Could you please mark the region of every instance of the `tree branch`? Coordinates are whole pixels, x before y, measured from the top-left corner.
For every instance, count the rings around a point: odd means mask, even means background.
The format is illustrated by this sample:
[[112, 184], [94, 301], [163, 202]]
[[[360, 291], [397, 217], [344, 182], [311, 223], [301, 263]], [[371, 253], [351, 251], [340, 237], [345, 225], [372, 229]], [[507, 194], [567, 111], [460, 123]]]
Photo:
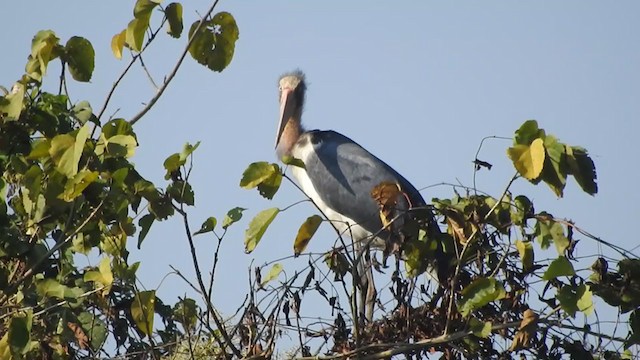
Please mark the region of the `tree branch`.
[[224, 342], [212, 331], [211, 333], [214, 337], [224, 352], [227, 346], [229, 347], [237, 358], [241, 358], [242, 356], [240, 352], [233, 344], [223, 324], [208, 298], [206, 288], [203, 281], [202, 276], [197, 258], [195, 247], [188, 221], [187, 213], [181, 209], [174, 206], [175, 209], [182, 215], [185, 231], [189, 244], [192, 258], [199, 286], [204, 298], [208, 311], [211, 315], [223, 338]]
[[155, 105], [177, 73], [188, 52], [190, 47], [206, 20], [212, 13], [219, 1], [220, 0], [215, 0], [214, 2], [202, 18], [194, 31], [172, 71], [169, 73], [162, 85], [158, 90], [156, 94], [143, 109], [128, 122], [133, 125], [137, 122]]

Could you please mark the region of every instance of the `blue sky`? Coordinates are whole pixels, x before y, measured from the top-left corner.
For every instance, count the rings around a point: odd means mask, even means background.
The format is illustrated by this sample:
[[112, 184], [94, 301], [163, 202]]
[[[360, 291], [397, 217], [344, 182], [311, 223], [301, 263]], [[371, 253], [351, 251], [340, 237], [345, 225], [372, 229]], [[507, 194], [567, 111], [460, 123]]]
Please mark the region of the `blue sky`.
[[[277, 79], [282, 73], [298, 68], [305, 70], [309, 82], [306, 109], [303, 118], [308, 128], [335, 129], [355, 140], [402, 173], [419, 188], [444, 182], [471, 185], [475, 152], [483, 136], [511, 136], [524, 120], [536, 118], [542, 127], [565, 142], [587, 148], [597, 164], [600, 193], [594, 197], [585, 194], [570, 180], [563, 199], [557, 199], [546, 186], [535, 187], [520, 179], [513, 192], [529, 195], [538, 209], [571, 219], [592, 233], [628, 249], [639, 245], [634, 229], [640, 208], [637, 136], [640, 129], [640, 46], [638, 42], [640, 3], [633, 1], [507, 1], [407, 2], [355, 1], [351, 2], [221, 1], [217, 10], [232, 12], [241, 30], [233, 62], [223, 73], [212, 73], [189, 58], [157, 105], [135, 127], [141, 145], [133, 159], [145, 177], [164, 187], [162, 161], [187, 142], [203, 142], [196, 153], [192, 184], [196, 192], [196, 207], [189, 211], [193, 229], [209, 216], [221, 218], [234, 205], [248, 208], [243, 221], [233, 226], [223, 244], [215, 297], [224, 312], [234, 310], [247, 288], [247, 266], [292, 254], [292, 244], [298, 226], [316, 210], [307, 203], [281, 214], [252, 255], [243, 254], [243, 235], [250, 217], [270, 206], [284, 207], [303, 198], [293, 186], [286, 184], [271, 203], [237, 185], [247, 164], [260, 160], [276, 161], [273, 148], [277, 119]], [[111, 56], [110, 37], [121, 31], [132, 17], [133, 2], [93, 2], [70, 0], [64, 2], [6, 1], [0, 19], [4, 29], [0, 84], [8, 87], [22, 75], [32, 36], [40, 29], [53, 29], [63, 41], [76, 34], [90, 39], [96, 51], [96, 67], [91, 84], [69, 83], [73, 101], [88, 100], [99, 110], [113, 81], [127, 64]], [[141, 260], [140, 280], [147, 289], [158, 288], [161, 297], [174, 298], [190, 291], [175, 275], [160, 283], [172, 265], [192, 275], [188, 246], [178, 219], [154, 225], [140, 252], [131, 239], [131, 260]], [[118, 89], [106, 114], [129, 119], [155, 94], [143, 71], [137, 67]], [[514, 171], [505, 151], [510, 142], [496, 139], [485, 144], [479, 157], [495, 165], [492, 170], [479, 173], [477, 187], [498, 197]], [[187, 39], [176, 40], [162, 34], [143, 59], [158, 83], [170, 71]], [[334, 237], [327, 225], [311, 243], [309, 251], [327, 251]], [[183, 2], [186, 25], [207, 9], [207, 2]], [[197, 244], [201, 261], [209, 265], [215, 244], [212, 239], [200, 237]], [[436, 186], [422, 192], [425, 198], [453, 196], [451, 187]], [[576, 253], [583, 256], [601, 251], [589, 240], [583, 239]], [[51, 66], [46, 87], [57, 90], [58, 66]], [[284, 266], [296, 266], [292, 260]]]

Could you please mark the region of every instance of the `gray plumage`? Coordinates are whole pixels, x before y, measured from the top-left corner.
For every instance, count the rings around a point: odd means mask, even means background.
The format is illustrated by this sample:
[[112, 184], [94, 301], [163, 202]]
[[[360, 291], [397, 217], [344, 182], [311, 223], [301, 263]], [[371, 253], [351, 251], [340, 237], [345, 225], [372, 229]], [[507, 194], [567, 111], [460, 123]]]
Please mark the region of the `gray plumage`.
[[[369, 232], [374, 234], [381, 230], [383, 226], [380, 217], [380, 208], [370, 193], [374, 188], [384, 182], [390, 182], [399, 184], [409, 201], [408, 207], [425, 207], [425, 202], [415, 187], [402, 176], [384, 162], [370, 153], [348, 137], [334, 131], [323, 131], [315, 130], [306, 133], [315, 151], [309, 153], [306, 159], [306, 172], [322, 201], [335, 211], [353, 220]], [[386, 238], [386, 231], [381, 238]]]

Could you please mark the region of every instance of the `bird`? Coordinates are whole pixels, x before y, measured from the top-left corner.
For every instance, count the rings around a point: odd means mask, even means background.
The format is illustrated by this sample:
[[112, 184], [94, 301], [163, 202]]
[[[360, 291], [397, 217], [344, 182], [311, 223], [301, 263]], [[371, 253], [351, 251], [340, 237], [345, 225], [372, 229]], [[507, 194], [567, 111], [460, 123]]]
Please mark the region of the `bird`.
[[[408, 180], [387, 164], [347, 136], [332, 130], [305, 130], [301, 121], [307, 88], [306, 77], [302, 71], [298, 70], [280, 76], [279, 81], [279, 100], [280, 104], [279, 121], [275, 144], [276, 155], [281, 159], [288, 157], [301, 160], [305, 167], [293, 166], [291, 172], [302, 190], [333, 225], [339, 233], [348, 235], [356, 242], [366, 240], [375, 247], [385, 249], [385, 256], [401, 249], [404, 241], [401, 229], [406, 219], [416, 210], [422, 210], [430, 233], [436, 234], [440, 231], [433, 215], [420, 193]], [[382, 184], [390, 184], [398, 188], [400, 196], [393, 201], [395, 207], [387, 217], [381, 215], [382, 205], [373, 198], [372, 191]]]

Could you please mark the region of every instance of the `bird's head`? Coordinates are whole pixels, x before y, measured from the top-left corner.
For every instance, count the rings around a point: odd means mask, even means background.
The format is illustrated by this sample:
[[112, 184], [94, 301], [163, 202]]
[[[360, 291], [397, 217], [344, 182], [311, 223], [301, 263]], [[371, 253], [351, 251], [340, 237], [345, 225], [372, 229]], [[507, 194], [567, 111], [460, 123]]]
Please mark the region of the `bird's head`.
[[[278, 130], [276, 138], [276, 148], [282, 153], [286, 153], [293, 144], [291, 141], [298, 140], [291, 138], [299, 136], [300, 132], [300, 123], [306, 88], [304, 72], [297, 70], [291, 73], [288, 73], [282, 76], [279, 81], [279, 87], [280, 115], [279, 119]], [[286, 142], [282, 151], [279, 146], [281, 142]], [[285, 131], [285, 129], [290, 129], [293, 131]], [[286, 132], [291, 134], [284, 134]]]

